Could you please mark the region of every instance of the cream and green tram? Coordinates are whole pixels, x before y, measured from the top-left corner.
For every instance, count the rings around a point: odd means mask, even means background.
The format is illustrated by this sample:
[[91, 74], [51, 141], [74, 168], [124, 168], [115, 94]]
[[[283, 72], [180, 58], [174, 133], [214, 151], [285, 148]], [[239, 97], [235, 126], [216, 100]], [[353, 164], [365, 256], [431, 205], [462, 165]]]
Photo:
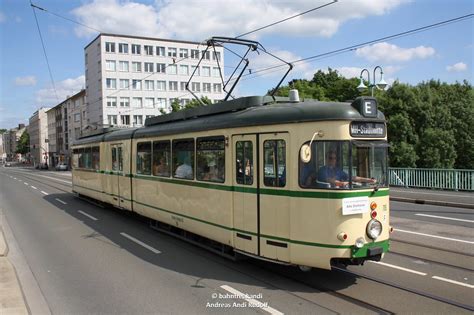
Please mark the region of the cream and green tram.
[[374, 98], [359, 98], [352, 103], [335, 103], [312, 101], [292, 102], [284, 98], [262, 97], [243, 98], [147, 119], [145, 127], [114, 131], [79, 139], [73, 147], [73, 192], [146, 216], [158, 225], [176, 229], [223, 246], [223, 251], [251, 256], [280, 263], [330, 269], [333, 263], [360, 264], [367, 260], [380, 260], [389, 247], [389, 199], [387, 157], [386, 122]]

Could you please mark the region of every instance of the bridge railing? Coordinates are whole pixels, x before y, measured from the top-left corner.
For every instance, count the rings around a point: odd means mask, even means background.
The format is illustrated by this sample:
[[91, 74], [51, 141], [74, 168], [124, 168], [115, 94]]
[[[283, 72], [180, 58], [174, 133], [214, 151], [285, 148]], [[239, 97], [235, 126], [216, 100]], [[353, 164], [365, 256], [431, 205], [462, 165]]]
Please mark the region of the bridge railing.
[[394, 186], [412, 187], [421, 188], [431, 188], [453, 190], [474, 191], [474, 170], [441, 169], [411, 168], [389, 168], [389, 185]]

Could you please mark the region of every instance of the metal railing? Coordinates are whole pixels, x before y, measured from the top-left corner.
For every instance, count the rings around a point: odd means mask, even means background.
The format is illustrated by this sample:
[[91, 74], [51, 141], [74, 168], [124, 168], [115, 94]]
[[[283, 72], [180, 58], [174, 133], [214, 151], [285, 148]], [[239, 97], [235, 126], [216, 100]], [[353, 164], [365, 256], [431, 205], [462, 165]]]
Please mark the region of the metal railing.
[[414, 187], [421, 188], [430, 188], [452, 190], [474, 191], [474, 170], [445, 169], [407, 168], [389, 168], [389, 185], [394, 186]]

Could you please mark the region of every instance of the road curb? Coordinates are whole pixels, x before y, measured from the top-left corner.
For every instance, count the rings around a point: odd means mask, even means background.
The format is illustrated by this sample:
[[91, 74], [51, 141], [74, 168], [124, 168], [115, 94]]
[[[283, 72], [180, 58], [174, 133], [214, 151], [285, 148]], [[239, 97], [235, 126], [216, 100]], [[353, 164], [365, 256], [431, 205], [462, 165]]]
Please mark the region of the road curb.
[[452, 202], [440, 201], [433, 200], [417, 199], [408, 198], [400, 197], [394, 197], [390, 196], [390, 200], [393, 201], [405, 202], [409, 203], [422, 204], [434, 205], [439, 206], [454, 207], [470, 209], [474, 209], [474, 204], [469, 204]]
[[6, 257], [8, 253], [9, 249], [7, 243], [6, 244], [6, 239], [3, 231], [1, 219], [0, 222], [0, 257]]

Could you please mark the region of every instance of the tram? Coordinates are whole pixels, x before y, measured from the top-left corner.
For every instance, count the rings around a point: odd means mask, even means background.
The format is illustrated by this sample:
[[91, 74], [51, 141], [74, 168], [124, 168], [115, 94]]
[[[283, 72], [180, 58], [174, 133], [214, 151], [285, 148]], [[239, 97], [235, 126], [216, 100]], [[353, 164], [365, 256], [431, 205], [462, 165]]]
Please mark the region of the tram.
[[280, 97], [270, 96], [245, 97], [221, 102], [217, 104], [185, 110], [147, 119], [144, 127], [108, 131], [79, 139], [72, 145], [72, 185], [75, 193], [149, 218], [155, 227], [191, 237], [193, 241], [204, 240], [227, 255], [244, 255], [283, 264], [330, 269], [335, 263], [350, 264], [362, 264], [368, 260], [379, 261], [389, 249], [390, 234], [387, 141], [386, 122], [383, 113], [378, 110], [376, 98], [361, 97], [352, 102], [322, 102], [314, 100], [299, 100], [298, 96]]

